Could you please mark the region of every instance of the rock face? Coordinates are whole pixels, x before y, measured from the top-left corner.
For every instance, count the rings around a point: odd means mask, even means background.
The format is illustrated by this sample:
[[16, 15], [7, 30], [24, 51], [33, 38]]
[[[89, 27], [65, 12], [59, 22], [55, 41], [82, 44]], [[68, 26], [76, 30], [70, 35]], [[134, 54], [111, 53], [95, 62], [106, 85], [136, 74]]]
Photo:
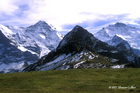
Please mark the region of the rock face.
[[[137, 66], [136, 62], [137, 63], [139, 63], [139, 62], [138, 58], [135, 57], [138, 57], [134, 55], [132, 51], [131, 54], [133, 59], [134, 57], [134, 60], [129, 60], [125, 54], [125, 53], [114, 47], [109, 45], [108, 44], [101, 41], [96, 38], [90, 33], [85, 29], [77, 25], [67, 34], [64, 37], [61, 41], [56, 49], [57, 50], [52, 51], [47, 55], [43, 57], [37, 62], [28, 66], [28, 67], [23, 70], [26, 71], [38, 71], [51, 70], [55, 70], [59, 69], [64, 70], [69, 69], [86, 68], [84, 69], [91, 68], [108, 68], [112, 67], [116, 64], [122, 64], [124, 65], [119, 67], [125, 67], [126, 64], [132, 67], [133, 66]], [[124, 51], [127, 53], [128, 53], [126, 50]]]
[[[53, 27], [49, 25], [44, 21], [40, 21], [33, 25], [26, 28], [24, 27], [20, 27], [6, 26], [0, 25], [0, 69], [1, 67], [0, 71], [7, 72], [14, 72], [13, 67], [17, 65], [23, 64], [26, 62], [29, 64], [36, 62], [43, 56], [47, 54], [52, 50], [56, 48], [61, 40], [62, 40], [63, 36], [62, 34], [56, 31]], [[12, 71], [8, 70], [4, 70], [9, 68], [10, 70], [12, 67]], [[23, 67], [25, 68], [24, 64]], [[19, 71], [21, 71], [20, 69]], [[17, 70], [16, 71], [17, 73]]]

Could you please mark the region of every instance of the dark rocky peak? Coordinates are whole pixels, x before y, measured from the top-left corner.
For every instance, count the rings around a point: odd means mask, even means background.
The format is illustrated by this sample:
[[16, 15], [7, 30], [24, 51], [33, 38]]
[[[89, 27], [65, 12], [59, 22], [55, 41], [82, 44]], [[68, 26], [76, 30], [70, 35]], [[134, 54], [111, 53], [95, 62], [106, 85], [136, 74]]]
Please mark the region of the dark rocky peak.
[[[85, 31], [85, 29], [78, 25], [77, 25], [72, 29], [72, 33], [73, 32]], [[86, 29], [86, 31], [87, 31], [87, 30]]]
[[76, 53], [80, 52], [86, 49], [87, 50], [97, 52], [101, 50], [110, 51], [116, 49], [113, 47], [108, 45], [108, 44], [101, 41], [96, 38], [90, 33], [86, 30], [79, 26], [75, 26], [74, 29], [67, 34], [65, 36], [57, 48], [58, 51], [61, 51], [62, 54], [66, 53], [66, 54], [70, 53], [74, 53], [72, 52]]
[[90, 45], [94, 40], [90, 40], [92, 39], [90, 38], [95, 39], [94, 36], [85, 29], [77, 25], [78, 26], [76, 26], [71, 30], [73, 31], [71, 31], [67, 34], [64, 36], [63, 40], [62, 40], [57, 48], [58, 49], [63, 49], [64, 51], [64, 48], [71, 48], [70, 51], [71, 49], [75, 51], [76, 50], [81, 50], [81, 47], [83, 49], [86, 45]]
[[105, 32], [105, 27], [104, 27], [100, 30], [104, 30]]
[[117, 23], [113, 25], [116, 27], [126, 27], [127, 25], [123, 23], [119, 22], [117, 22]]
[[129, 46], [129, 43], [128, 42], [117, 35], [115, 35], [112, 39], [113, 42], [123, 42], [124, 44], [128, 44]]
[[121, 43], [125, 45], [129, 50], [130, 48], [130, 47], [129, 43], [117, 35], [116, 35], [112, 38], [111, 42], [115, 44], [115, 45], [112, 46], [116, 46]]
[[85, 37], [90, 34], [87, 30], [78, 25], [77, 25], [72, 29], [71, 34], [72, 32], [72, 37], [75, 39], [80, 40], [84, 40]]
[[111, 43], [109, 44], [115, 46], [118, 50], [123, 51], [127, 51], [132, 52], [132, 49], [128, 42], [122, 39], [122, 38], [117, 35], [115, 35], [109, 43]]
[[113, 43], [114, 42], [120, 42], [124, 40], [120, 37], [116, 35], [112, 38]]

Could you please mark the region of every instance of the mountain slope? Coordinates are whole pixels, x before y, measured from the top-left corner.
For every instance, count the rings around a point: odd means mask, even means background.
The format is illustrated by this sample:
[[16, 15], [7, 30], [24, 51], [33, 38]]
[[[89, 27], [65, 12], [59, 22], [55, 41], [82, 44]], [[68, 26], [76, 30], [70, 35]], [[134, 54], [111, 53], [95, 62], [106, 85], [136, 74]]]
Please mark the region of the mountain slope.
[[26, 61], [31, 62], [33, 62], [39, 59], [38, 58], [35, 54], [33, 54], [27, 51], [22, 51], [12, 44], [11, 43], [13, 42], [6, 38], [5, 36], [0, 29], [0, 66], [2, 71], [5, 67], [8, 67], [6, 66], [12, 63], [17, 63], [21, 62], [19, 63], [23, 62], [24, 63]]
[[[8, 69], [8, 68], [13, 70], [13, 66], [14, 67], [17, 65], [23, 65], [25, 68], [24, 63], [28, 62], [26, 63], [30, 64], [36, 62], [40, 58], [45, 55], [49, 53], [52, 50], [56, 48], [60, 41], [63, 37], [63, 35], [55, 30], [54, 28], [49, 25], [44, 21], [39, 21], [34, 25], [27, 27], [28, 28], [22, 27], [6, 26], [0, 25], [0, 67], [1, 67], [0, 71], [2, 71], [4, 69]], [[10, 70], [9, 72], [11, 72]]]
[[[52, 51], [47, 55], [43, 57], [37, 62], [31, 65], [24, 69], [24, 71], [40, 71], [57, 69], [61, 69], [65, 70], [68, 69], [87, 68], [109, 68], [115, 64], [135, 64], [133, 61], [128, 59], [125, 54], [124, 54], [114, 47], [109, 45], [108, 44], [101, 41], [96, 38], [90, 33], [88, 31], [77, 25], [69, 33], [65, 35], [61, 42], [59, 44], [55, 51]], [[133, 55], [132, 57], [134, 57]]]
[[[31, 43], [32, 42], [36, 42], [36, 43], [40, 49], [40, 53], [39, 53], [40, 55], [39, 56], [41, 57], [48, 53], [52, 50], [56, 48], [58, 45], [60, 41], [63, 37], [63, 36], [62, 34], [58, 32], [50, 26], [45, 22], [44, 21], [40, 21], [34, 25], [31, 26], [26, 28], [25, 31], [26, 37], [27, 35]], [[30, 46], [30, 45], [26, 45], [26, 46], [29, 50]], [[36, 49], [33, 50], [36, 51]]]
[[[110, 41], [116, 36], [120, 37], [122, 39], [121, 42], [122, 40], [125, 41], [123, 42], [124, 44], [124, 45], [127, 43], [124, 43], [125, 42], [128, 42], [127, 46], [132, 48], [134, 53], [139, 56], [140, 56], [140, 41], [139, 43], [140, 37], [139, 38], [140, 34], [140, 29], [138, 28], [137, 28], [127, 25], [126, 24], [117, 22], [116, 24], [107, 26], [108, 27], [105, 27], [101, 30], [99, 31], [95, 34], [94, 34], [96, 38], [100, 39], [102, 41], [106, 42], [111, 45], [114, 45], [114, 43], [109, 43], [114, 41]], [[117, 44], [119, 43], [118, 41]]]

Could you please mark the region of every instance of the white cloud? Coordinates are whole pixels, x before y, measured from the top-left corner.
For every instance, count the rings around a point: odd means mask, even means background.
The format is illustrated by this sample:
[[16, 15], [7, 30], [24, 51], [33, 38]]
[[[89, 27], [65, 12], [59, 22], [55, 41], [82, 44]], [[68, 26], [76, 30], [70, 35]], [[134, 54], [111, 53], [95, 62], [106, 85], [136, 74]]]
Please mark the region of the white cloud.
[[[18, 7], [13, 5], [13, 2], [11, 2], [12, 0], [4, 0], [0, 2], [0, 14], [5, 13], [5, 14], [12, 15], [14, 11], [16, 11], [18, 8]], [[13, 1], [14, 1], [14, 0]]]
[[[114, 15], [129, 14], [124, 20], [127, 20], [132, 21], [129, 19], [136, 19], [140, 17], [139, 8], [140, 10], [139, 1], [140, 0], [4, 0], [0, 2], [0, 18], [4, 18], [6, 14], [6, 16], [12, 18], [7, 20], [6, 19], [6, 18], [2, 20], [3, 19], [0, 19], [1, 23], [8, 23], [22, 24], [26, 25], [32, 24], [38, 21], [39, 20], [44, 20], [49, 23], [50, 23], [55, 26], [58, 30], [62, 30], [61, 26], [65, 24], [72, 24], [81, 23], [87, 20], [104, 20], [109, 19], [105, 16], [99, 16], [102, 15], [112, 15], [108, 17], [116, 17]], [[21, 9], [25, 6], [29, 6], [28, 7], [27, 9]]]

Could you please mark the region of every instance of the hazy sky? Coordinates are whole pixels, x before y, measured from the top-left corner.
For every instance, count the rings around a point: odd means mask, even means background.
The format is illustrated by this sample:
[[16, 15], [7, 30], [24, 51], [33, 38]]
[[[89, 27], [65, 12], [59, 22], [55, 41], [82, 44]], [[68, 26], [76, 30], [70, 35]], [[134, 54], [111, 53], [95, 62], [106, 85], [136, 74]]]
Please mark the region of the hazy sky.
[[36, 23], [37, 21], [42, 20], [46, 21], [48, 23], [53, 25], [59, 31], [66, 31], [71, 29], [76, 25], [78, 24], [91, 31], [103, 26], [107, 25], [111, 23], [120, 22], [124, 22], [127, 24], [139, 25], [140, 23], [140, 1], [138, 0], [0, 0], [0, 24], [9, 25], [24, 26], [28, 26]]

